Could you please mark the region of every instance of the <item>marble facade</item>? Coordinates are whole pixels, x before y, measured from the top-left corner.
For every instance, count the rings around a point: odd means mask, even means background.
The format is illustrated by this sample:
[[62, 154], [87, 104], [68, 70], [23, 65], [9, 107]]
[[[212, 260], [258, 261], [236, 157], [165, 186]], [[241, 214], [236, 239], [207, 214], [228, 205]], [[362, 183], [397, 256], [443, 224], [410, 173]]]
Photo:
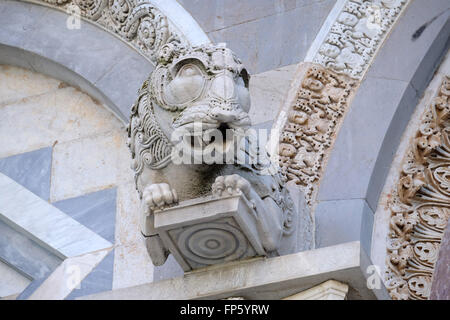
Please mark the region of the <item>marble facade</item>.
[[[92, 1], [6, 0], [0, 2], [0, 20], [7, 21], [0, 31], [0, 299], [284, 299], [288, 300], [367, 299], [448, 299], [448, 284], [445, 280], [448, 239], [448, 174], [444, 166], [432, 164], [436, 154], [446, 153], [448, 129], [448, 81], [450, 21], [447, 0], [322, 0], [241, 1], [195, 0]], [[214, 225], [218, 220], [244, 216], [243, 208], [221, 212], [211, 204], [207, 219], [197, 207], [208, 208], [202, 198], [160, 211], [153, 227], [165, 237], [171, 232], [179, 240], [164, 265], [155, 265], [142, 236], [141, 199], [136, 189], [126, 130], [139, 88], [152, 72], [167, 75], [158, 69], [158, 54], [165, 45], [206, 48], [225, 42], [251, 74], [247, 85], [252, 106], [247, 112], [254, 129], [272, 130], [266, 150], [279, 162], [282, 176], [299, 212], [295, 223], [297, 244], [272, 255], [260, 241], [277, 228], [259, 230], [253, 219], [238, 225], [246, 241], [236, 241], [237, 248], [252, 247], [236, 259], [226, 258], [214, 263], [184, 254], [190, 250], [205, 252], [205, 247], [185, 248], [178, 236], [195, 223]], [[69, 29], [66, 24], [74, 6], [81, 7], [81, 29]], [[429, 214], [421, 212], [420, 197], [431, 194], [442, 202], [428, 204]], [[182, 172], [169, 185], [183, 184], [189, 175]], [[403, 164], [415, 162], [413, 172]], [[424, 129], [431, 120], [431, 130]]]

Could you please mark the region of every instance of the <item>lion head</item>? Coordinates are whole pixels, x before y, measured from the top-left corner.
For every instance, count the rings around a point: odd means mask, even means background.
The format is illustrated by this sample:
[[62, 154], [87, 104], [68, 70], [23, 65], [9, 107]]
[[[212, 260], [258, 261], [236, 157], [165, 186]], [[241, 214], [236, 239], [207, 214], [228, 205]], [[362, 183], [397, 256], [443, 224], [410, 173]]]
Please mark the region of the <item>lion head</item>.
[[[132, 108], [130, 124], [128, 130], [130, 147], [133, 159], [133, 168], [138, 176], [146, 166], [152, 169], [161, 169], [171, 162], [175, 145], [180, 139], [192, 149], [213, 147], [225, 154], [231, 145], [235, 145], [235, 138], [252, 124], [248, 112], [250, 108], [249, 75], [241, 62], [224, 44], [189, 47], [177, 43], [171, 42], [162, 47], [159, 53], [156, 67], [142, 87], [137, 101]], [[221, 139], [216, 138], [219, 133]]]

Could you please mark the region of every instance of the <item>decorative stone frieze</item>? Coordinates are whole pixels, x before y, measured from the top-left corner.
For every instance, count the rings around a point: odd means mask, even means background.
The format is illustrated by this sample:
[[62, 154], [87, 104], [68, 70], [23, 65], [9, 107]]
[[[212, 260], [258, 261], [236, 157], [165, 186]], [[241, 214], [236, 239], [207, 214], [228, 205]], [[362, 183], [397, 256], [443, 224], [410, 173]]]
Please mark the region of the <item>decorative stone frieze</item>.
[[450, 107], [449, 103], [450, 89], [450, 76], [445, 76], [437, 94], [423, 116], [418, 129], [406, 154], [396, 188], [392, 193], [392, 200], [388, 203], [391, 213], [389, 239], [388, 238], [387, 274], [386, 285], [393, 299], [417, 299], [424, 300], [429, 298], [434, 270], [442, 238], [450, 216]]
[[187, 42], [184, 38], [168, 20], [164, 14], [149, 1], [145, 0], [25, 0], [25, 1], [48, 5], [49, 6], [66, 12], [74, 17], [78, 15], [87, 20], [101, 27], [114, 34], [133, 47], [151, 61], [155, 62], [157, 53], [163, 45], [174, 42], [178, 43]]
[[132, 108], [128, 134], [136, 186], [141, 199], [142, 230], [152, 262], [156, 265], [163, 265], [171, 252], [185, 271], [220, 263], [258, 256], [271, 256], [294, 252], [297, 245], [297, 234], [298, 212], [281, 175], [269, 160], [268, 155], [259, 148], [259, 141], [250, 126], [249, 109], [249, 76], [239, 59], [223, 44], [191, 47], [176, 42], [165, 44], [159, 52], [155, 69], [140, 90], [138, 98]]
[[331, 23], [330, 27], [314, 55], [311, 61], [325, 66], [337, 72], [346, 74], [355, 78], [361, 79], [368, 68], [372, 59], [401, 12], [406, 6], [408, 0], [347, 0], [342, 9], [337, 15], [335, 21]]
[[306, 61], [300, 68], [310, 68], [305, 72], [300, 72], [300, 78], [294, 81], [294, 86], [299, 86], [295, 96], [288, 97], [288, 108], [280, 114], [287, 119], [280, 119], [282, 129], [278, 153], [282, 172], [286, 178], [301, 186], [307, 198], [308, 204], [312, 205], [314, 194], [317, 188], [327, 153], [334, 140], [342, 118], [349, 106], [352, 95], [388, 33], [407, 4], [409, 0], [342, 0], [337, 3], [307, 56]]
[[294, 182], [301, 187], [304, 192], [309, 204], [321, 174], [326, 150], [331, 146], [341, 119], [347, 109], [351, 95], [358, 82], [347, 76], [338, 74], [319, 65], [311, 64], [304, 64], [306, 70], [300, 83], [300, 87], [296, 94], [296, 98], [287, 112], [287, 119], [281, 134], [279, 149], [279, 158], [282, 174], [290, 181]]

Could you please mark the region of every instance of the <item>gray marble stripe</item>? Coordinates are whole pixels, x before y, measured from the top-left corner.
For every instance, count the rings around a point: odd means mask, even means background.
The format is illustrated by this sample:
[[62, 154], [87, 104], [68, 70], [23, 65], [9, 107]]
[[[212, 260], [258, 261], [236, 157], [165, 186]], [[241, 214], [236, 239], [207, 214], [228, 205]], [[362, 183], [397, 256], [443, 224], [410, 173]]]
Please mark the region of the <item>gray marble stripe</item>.
[[0, 172], [6, 175], [44, 200], [49, 200], [50, 190], [50, 180], [52, 156], [52, 147], [48, 147], [37, 150], [0, 159]]
[[0, 173], [0, 219], [7, 223], [14, 228], [25, 234], [43, 246], [47, 247], [63, 257], [72, 257], [99, 250], [111, 247], [111, 243], [98, 235], [52, 205], [38, 197], [34, 194], [5, 175]]
[[55, 255], [40, 246], [2, 221], [0, 219], [0, 260], [1, 260], [15, 269], [22, 274], [31, 279], [39, 279], [45, 276], [56, 268], [62, 261], [62, 260]]
[[[68, 199], [53, 203], [53, 205], [86, 227], [95, 232], [108, 241], [114, 244], [115, 232], [116, 200], [116, 188], [112, 188], [88, 194], [74, 198]], [[112, 290], [114, 259], [114, 250], [109, 253], [95, 269], [82, 281], [79, 289], [75, 289], [66, 299], [74, 299], [79, 297], [104, 291]]]
[[51, 275], [51, 272], [48, 272], [45, 276], [39, 279], [37, 279], [33, 281], [17, 296], [16, 300], [25, 300], [29, 298], [33, 293], [36, 289], [38, 289], [43, 282]]
[[77, 197], [56, 202], [52, 204], [72, 218], [110, 242], [114, 244], [115, 230], [116, 202], [116, 188], [111, 188]]

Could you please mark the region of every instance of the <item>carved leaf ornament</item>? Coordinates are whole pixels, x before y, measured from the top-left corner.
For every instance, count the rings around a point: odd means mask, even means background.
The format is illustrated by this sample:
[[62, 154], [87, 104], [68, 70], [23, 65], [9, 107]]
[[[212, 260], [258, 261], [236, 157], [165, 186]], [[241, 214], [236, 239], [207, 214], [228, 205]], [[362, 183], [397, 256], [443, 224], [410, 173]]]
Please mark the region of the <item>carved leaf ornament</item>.
[[450, 79], [447, 75], [444, 79], [437, 95], [424, 114], [418, 130], [406, 155], [402, 169], [393, 198], [389, 205], [391, 213], [390, 230], [388, 244], [387, 270], [386, 283], [392, 297], [399, 300], [412, 299], [424, 300], [429, 298], [435, 264], [437, 260], [441, 241], [450, 215], [450, 110], [449, 105]]

